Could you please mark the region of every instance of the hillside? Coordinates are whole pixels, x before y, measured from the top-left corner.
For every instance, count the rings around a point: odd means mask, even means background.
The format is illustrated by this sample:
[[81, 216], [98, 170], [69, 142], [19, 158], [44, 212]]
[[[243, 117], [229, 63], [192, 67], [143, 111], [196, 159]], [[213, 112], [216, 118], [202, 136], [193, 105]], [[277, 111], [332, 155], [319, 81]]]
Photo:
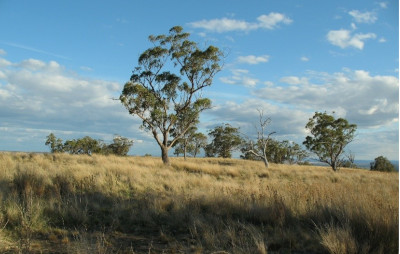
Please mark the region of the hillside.
[[164, 166], [160, 158], [144, 157], [86, 156], [53, 154], [0, 153], [0, 210], [0, 250], [5, 253], [236, 253], [398, 253], [398, 212], [399, 206], [398, 173], [384, 173], [342, 168], [338, 174], [325, 167], [272, 164], [268, 170], [259, 162], [231, 159], [202, 158], [185, 160], [171, 157], [171, 167]]

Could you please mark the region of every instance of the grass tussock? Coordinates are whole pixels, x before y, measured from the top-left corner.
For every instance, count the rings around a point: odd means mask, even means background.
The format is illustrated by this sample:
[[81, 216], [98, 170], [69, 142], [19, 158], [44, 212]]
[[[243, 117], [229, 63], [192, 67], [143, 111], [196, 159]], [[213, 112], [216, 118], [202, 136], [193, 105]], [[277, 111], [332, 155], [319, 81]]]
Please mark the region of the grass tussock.
[[0, 251], [10, 253], [238, 253], [398, 253], [398, 174], [349, 169], [342, 169], [338, 174], [325, 167], [273, 165], [267, 170], [261, 162], [230, 159], [202, 158], [185, 160], [171, 157], [171, 166], [164, 166], [159, 158], [144, 157], [84, 156], [59, 154], [0, 153]]

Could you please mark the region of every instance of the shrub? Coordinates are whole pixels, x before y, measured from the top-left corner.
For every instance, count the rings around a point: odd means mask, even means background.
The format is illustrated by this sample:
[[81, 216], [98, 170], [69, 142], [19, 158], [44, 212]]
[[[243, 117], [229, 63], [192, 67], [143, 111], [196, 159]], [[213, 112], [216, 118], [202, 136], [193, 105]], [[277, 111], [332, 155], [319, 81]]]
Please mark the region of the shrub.
[[380, 156], [374, 159], [376, 160], [370, 164], [370, 169], [373, 171], [380, 171], [389, 172], [393, 172], [395, 171], [395, 167], [394, 166], [387, 158], [383, 156]]

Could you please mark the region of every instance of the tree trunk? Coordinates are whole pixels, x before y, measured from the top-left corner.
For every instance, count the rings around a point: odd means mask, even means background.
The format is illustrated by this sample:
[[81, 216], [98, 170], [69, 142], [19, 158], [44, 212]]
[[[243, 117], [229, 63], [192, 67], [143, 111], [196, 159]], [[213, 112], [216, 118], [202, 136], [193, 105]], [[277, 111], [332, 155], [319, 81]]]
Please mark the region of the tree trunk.
[[170, 163], [168, 155], [168, 148], [164, 147], [161, 147], [162, 159], [162, 160], [165, 166], [166, 165], [170, 165]]
[[269, 166], [269, 163], [267, 157], [266, 151], [266, 147], [265, 145], [263, 151], [263, 155], [262, 159], [264, 163], [266, 168], [270, 167]]
[[334, 172], [338, 172], [339, 170], [339, 168], [337, 164], [338, 164], [336, 161], [331, 164], [333, 165], [331, 165]]
[[269, 163], [267, 158], [265, 157], [262, 158], [266, 168], [268, 168], [269, 167]]
[[184, 160], [186, 160], [186, 152], [187, 142], [185, 139], [184, 146], [184, 151], [183, 152], [184, 156]]

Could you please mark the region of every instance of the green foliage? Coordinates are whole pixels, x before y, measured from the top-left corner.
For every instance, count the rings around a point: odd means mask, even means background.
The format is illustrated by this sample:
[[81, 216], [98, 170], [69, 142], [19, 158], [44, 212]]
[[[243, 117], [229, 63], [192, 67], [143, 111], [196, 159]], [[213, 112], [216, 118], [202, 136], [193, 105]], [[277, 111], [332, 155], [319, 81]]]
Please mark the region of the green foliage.
[[357, 126], [354, 124], [349, 124], [347, 120], [342, 118], [335, 119], [333, 116], [329, 115], [325, 112], [324, 113], [316, 112], [312, 118], [310, 118], [306, 126], [307, 129], [310, 130], [312, 136], [307, 136], [303, 143], [307, 149], [316, 154], [321, 162], [324, 162], [330, 165], [334, 171], [339, 170], [340, 162], [340, 156], [342, 155], [347, 144], [353, 140]]
[[96, 140], [88, 136], [78, 139], [68, 140], [63, 144], [61, 139], [56, 138], [52, 132], [48, 137], [45, 144], [50, 146], [52, 153], [61, 152], [66, 152], [72, 154], [87, 154], [89, 155], [93, 153], [104, 154], [113, 154], [122, 156], [126, 155], [133, 144], [133, 140], [117, 135], [114, 138], [112, 143], [108, 145], [100, 140]]
[[290, 164], [298, 163], [302, 161], [308, 156], [308, 152], [305, 150], [298, 144], [294, 142], [285, 141], [283, 142], [287, 142], [286, 151], [286, 159], [289, 163]]
[[196, 134], [195, 132], [191, 139], [191, 143], [192, 145], [190, 150], [189, 151], [190, 154], [194, 157], [195, 157], [200, 153], [201, 149], [205, 149], [205, 148], [207, 145], [207, 136], [202, 133], [198, 132]]
[[[190, 128], [175, 142], [175, 143], [173, 146], [175, 150], [174, 153], [175, 154], [178, 156], [183, 153], [185, 160], [186, 158], [187, 151], [192, 149], [191, 139], [197, 129], [198, 128], [194, 126]], [[175, 134], [175, 130], [172, 134], [174, 136]]]
[[214, 156], [225, 158], [231, 158], [232, 154], [231, 154], [233, 150], [237, 149], [241, 145], [243, 141], [239, 134], [239, 128], [234, 128], [228, 124], [218, 126], [209, 132], [209, 136], [212, 138], [212, 142], [205, 147], [206, 155], [208, 157], [216, 157]]
[[52, 153], [63, 152], [63, 143], [62, 139], [56, 138], [56, 136], [52, 133], [51, 133], [46, 137], [47, 139], [45, 143], [46, 146], [49, 146]]
[[376, 158], [373, 160], [375, 161], [370, 163], [370, 170], [375, 171], [393, 172], [395, 171], [395, 167], [394, 166], [387, 158], [383, 156], [380, 156]]
[[[183, 32], [182, 28], [178, 26], [170, 29], [169, 35], [149, 36], [149, 40], [153, 43], [153, 47], [148, 49], [141, 54], [138, 60], [138, 65], [134, 70], [129, 82], [126, 83], [120, 97], [121, 103], [126, 107], [130, 114], [138, 116], [142, 119], [142, 128], [151, 132], [161, 149], [164, 164], [168, 164], [168, 150], [197, 122], [201, 111], [211, 108], [211, 101], [206, 98], [202, 98], [199, 93], [202, 89], [212, 84], [213, 77], [222, 69], [219, 64], [222, 54], [218, 48], [211, 46], [202, 51], [195, 42], [188, 40], [189, 34]], [[173, 128], [175, 131], [174, 136], [170, 135]], [[180, 125], [177, 129], [178, 121]]]
[[64, 151], [65, 151], [71, 154], [87, 154], [89, 155], [93, 153], [100, 153], [102, 150], [102, 142], [98, 140], [96, 140], [88, 136], [79, 139], [67, 140], [64, 145]]
[[128, 138], [117, 135], [116, 135], [113, 140], [113, 143], [110, 144], [104, 148], [102, 149], [105, 150], [109, 153], [121, 156], [126, 156], [133, 144], [134, 143], [133, 140], [128, 139]]
[[[309, 154], [303, 149], [302, 149], [300, 145], [294, 142], [288, 141], [289, 140], [279, 141], [274, 139], [270, 139], [266, 147], [266, 156], [269, 161], [275, 163], [281, 164], [286, 162], [290, 164], [301, 163]], [[252, 146], [249, 141], [243, 144], [241, 149], [242, 155], [240, 156], [242, 159], [255, 160], [263, 160], [259, 157], [250, 152]], [[260, 148], [260, 145], [256, 146]]]
[[174, 154], [178, 156], [183, 153], [185, 159], [187, 153], [191, 154], [194, 158], [195, 157], [200, 153], [201, 149], [205, 148], [207, 144], [207, 137], [202, 133], [196, 132], [197, 128], [195, 127], [191, 127], [174, 145]]

